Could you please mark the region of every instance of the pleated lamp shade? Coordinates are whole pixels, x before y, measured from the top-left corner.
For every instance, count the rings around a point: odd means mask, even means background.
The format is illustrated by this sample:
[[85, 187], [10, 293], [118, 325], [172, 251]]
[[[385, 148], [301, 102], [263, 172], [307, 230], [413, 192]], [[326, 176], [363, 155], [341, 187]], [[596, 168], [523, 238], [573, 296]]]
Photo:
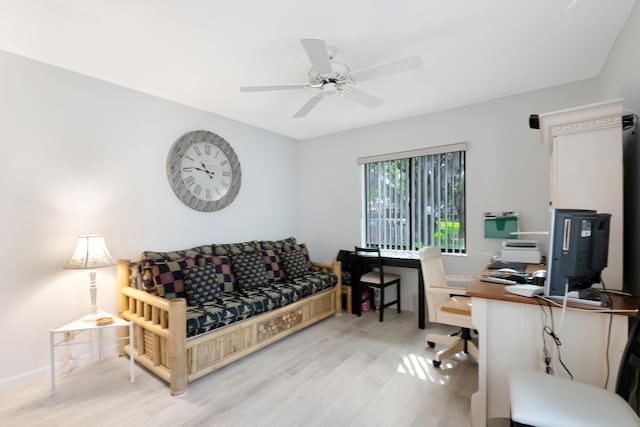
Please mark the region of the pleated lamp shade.
[[69, 261], [64, 267], [66, 269], [92, 269], [110, 266], [114, 264], [106, 244], [103, 236], [98, 234], [92, 234], [90, 235], [83, 235], [79, 236], [75, 250]]

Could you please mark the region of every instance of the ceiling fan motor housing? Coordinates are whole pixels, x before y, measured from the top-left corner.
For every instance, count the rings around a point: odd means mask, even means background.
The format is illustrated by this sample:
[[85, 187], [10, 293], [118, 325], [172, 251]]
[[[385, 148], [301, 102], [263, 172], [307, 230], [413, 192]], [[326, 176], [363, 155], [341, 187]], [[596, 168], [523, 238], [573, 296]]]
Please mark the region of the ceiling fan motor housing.
[[339, 86], [352, 82], [349, 68], [344, 64], [336, 62], [331, 62], [332, 72], [331, 74], [319, 74], [313, 67], [308, 71], [309, 81], [312, 86], [320, 86], [327, 83], [333, 83]]

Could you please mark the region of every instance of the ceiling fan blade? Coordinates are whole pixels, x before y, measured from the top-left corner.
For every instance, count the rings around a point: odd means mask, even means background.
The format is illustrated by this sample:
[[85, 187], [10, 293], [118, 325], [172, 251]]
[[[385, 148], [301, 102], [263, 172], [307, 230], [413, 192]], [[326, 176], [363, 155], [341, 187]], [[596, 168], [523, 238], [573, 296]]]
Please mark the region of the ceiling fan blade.
[[307, 54], [314, 69], [320, 74], [332, 74], [333, 71], [328, 52], [327, 46], [325, 40], [320, 38], [307, 38], [301, 39], [301, 43]]
[[422, 65], [422, 61], [419, 55], [407, 58], [373, 67], [353, 73], [354, 80], [358, 82], [369, 80], [386, 76], [402, 72], [413, 69], [420, 68]]
[[307, 101], [292, 117], [295, 118], [300, 118], [304, 117], [321, 101], [324, 96], [323, 94], [319, 94], [319, 95], [314, 96]]
[[240, 87], [240, 92], [251, 92], [270, 91], [278, 90], [301, 89], [308, 88], [308, 84], [295, 84], [293, 85], [283, 85], [261, 86], [254, 86]]
[[355, 102], [366, 106], [372, 108], [377, 108], [383, 105], [385, 101], [379, 98], [369, 94], [356, 89], [353, 89], [346, 92], [343, 96]]

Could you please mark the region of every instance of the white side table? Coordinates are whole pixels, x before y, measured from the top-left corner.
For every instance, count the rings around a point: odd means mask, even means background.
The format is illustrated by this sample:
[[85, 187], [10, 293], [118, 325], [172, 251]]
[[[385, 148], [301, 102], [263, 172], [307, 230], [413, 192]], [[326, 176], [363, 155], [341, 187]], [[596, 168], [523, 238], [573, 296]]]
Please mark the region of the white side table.
[[[83, 344], [92, 344], [94, 341], [93, 331], [97, 331], [97, 340], [100, 361], [103, 357], [103, 337], [102, 330], [107, 329], [128, 327], [128, 336], [124, 337], [116, 337], [115, 340], [128, 340], [130, 348], [133, 349], [133, 321], [126, 321], [111, 314], [102, 311], [98, 313], [97, 317], [112, 317], [114, 321], [110, 324], [102, 326], [96, 325], [95, 321], [87, 321], [88, 316], [83, 317], [56, 329], [50, 329], [50, 346], [51, 368], [51, 392], [55, 393], [56, 389], [55, 362], [55, 349], [58, 347], [64, 347]], [[89, 337], [88, 341], [76, 341], [67, 339], [69, 334], [73, 336], [83, 332], [89, 332]], [[130, 381], [133, 383], [135, 379], [134, 374], [134, 358], [130, 355]], [[63, 334], [63, 339], [56, 341], [56, 334]], [[92, 319], [97, 315], [91, 315]], [[93, 354], [93, 345], [91, 349]]]

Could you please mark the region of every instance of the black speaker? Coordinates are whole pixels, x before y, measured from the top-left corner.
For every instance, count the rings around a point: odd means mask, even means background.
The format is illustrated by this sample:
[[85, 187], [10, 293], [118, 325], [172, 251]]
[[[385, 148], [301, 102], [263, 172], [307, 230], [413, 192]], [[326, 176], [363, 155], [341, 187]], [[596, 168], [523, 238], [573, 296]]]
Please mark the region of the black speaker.
[[529, 127], [532, 129], [539, 129], [540, 127], [539, 118], [538, 114], [531, 114], [529, 118]]

